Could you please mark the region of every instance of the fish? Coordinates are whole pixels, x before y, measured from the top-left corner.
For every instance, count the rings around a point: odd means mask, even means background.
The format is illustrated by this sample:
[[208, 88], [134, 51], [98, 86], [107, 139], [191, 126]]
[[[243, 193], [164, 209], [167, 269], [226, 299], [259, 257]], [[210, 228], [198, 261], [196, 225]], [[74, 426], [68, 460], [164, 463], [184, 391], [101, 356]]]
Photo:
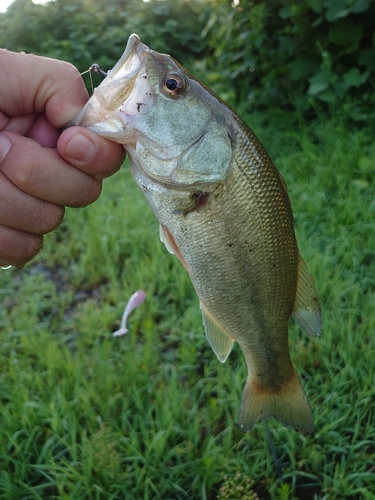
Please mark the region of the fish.
[[133, 178], [145, 196], [160, 225], [160, 238], [169, 252], [177, 256], [188, 273], [200, 302], [205, 335], [220, 362], [225, 363], [236, 341], [241, 348], [248, 370], [238, 417], [239, 427], [245, 432], [250, 430], [256, 422], [272, 417], [285, 426], [304, 433], [312, 432], [314, 427], [313, 415], [299, 376], [290, 359], [288, 340], [288, 320], [291, 315], [303, 330], [312, 336], [319, 336], [322, 324], [320, 303], [313, 279], [300, 255], [294, 231], [294, 217], [285, 182], [254, 133], [231, 108], [169, 55], [156, 52], [143, 44], [138, 36], [133, 34], [129, 38], [123, 55], [98, 87], [72, 124], [87, 127], [103, 137], [122, 144], [128, 153]]

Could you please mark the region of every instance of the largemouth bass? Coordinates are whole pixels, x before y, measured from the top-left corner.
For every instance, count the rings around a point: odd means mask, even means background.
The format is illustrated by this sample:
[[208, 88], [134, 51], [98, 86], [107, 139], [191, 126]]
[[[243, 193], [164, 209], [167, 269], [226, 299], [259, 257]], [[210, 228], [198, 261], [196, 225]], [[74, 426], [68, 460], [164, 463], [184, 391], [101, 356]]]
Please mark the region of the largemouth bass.
[[304, 432], [313, 431], [313, 416], [299, 377], [290, 359], [288, 344], [288, 320], [291, 314], [306, 333], [318, 336], [321, 329], [321, 313], [314, 282], [299, 252], [293, 228], [293, 215], [285, 184], [265, 150], [249, 127], [224, 103], [169, 56], [152, 51], [140, 41], [137, 35], [131, 35], [122, 57], [98, 88], [73, 124], [86, 126], [100, 135], [122, 144], [129, 153], [132, 174], [136, 183], [143, 192], [160, 224], [160, 236], [168, 251], [175, 254], [187, 270], [200, 301], [205, 332], [209, 343], [221, 362], [225, 362], [235, 341], [240, 345], [248, 368], [248, 376], [244, 389], [239, 415], [239, 426], [246, 432], [257, 421], [273, 416], [286, 426]]

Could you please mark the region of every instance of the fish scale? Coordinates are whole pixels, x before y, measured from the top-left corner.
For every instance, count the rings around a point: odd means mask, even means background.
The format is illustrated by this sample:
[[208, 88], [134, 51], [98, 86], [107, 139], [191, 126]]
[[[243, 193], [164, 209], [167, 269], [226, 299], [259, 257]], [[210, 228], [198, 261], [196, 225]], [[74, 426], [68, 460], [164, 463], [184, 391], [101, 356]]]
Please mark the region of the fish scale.
[[308, 334], [319, 335], [321, 328], [321, 312], [313, 279], [299, 253], [293, 227], [293, 214], [285, 183], [255, 135], [230, 108], [168, 55], [157, 53], [145, 46], [136, 35], [132, 35], [120, 60], [95, 92], [74, 123], [88, 127], [101, 135], [124, 145], [129, 154], [132, 174], [135, 181], [145, 196], [160, 224], [160, 236], [169, 252], [175, 254], [187, 270], [199, 298], [206, 337], [221, 363], [227, 359], [235, 341], [239, 343], [248, 368], [248, 376], [243, 392], [238, 424], [246, 432], [257, 421], [273, 416], [285, 425], [303, 432], [310, 432], [313, 428], [312, 413], [299, 377], [290, 360], [288, 342], [288, 320], [291, 314]]

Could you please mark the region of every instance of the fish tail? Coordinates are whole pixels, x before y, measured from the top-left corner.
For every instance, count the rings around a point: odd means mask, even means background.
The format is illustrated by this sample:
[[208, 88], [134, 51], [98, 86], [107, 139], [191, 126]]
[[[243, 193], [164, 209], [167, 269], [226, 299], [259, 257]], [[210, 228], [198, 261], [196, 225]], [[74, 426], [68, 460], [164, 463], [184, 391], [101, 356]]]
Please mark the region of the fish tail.
[[313, 431], [314, 426], [312, 412], [310, 406], [303, 389], [300, 378], [293, 367], [293, 375], [288, 383], [276, 389], [263, 388], [254, 381], [254, 377], [249, 374], [243, 393], [238, 422], [240, 427], [244, 432], [249, 431], [255, 422], [265, 419], [269, 417], [273, 417], [287, 427], [292, 428], [303, 433], [308, 433]]

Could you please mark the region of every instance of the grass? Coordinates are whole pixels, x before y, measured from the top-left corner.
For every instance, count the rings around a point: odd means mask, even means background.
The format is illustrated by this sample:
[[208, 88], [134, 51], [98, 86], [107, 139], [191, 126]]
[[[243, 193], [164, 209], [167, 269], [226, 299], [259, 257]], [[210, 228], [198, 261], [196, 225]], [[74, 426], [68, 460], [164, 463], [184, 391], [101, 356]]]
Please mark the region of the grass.
[[[249, 119], [287, 181], [296, 219], [296, 231], [302, 253], [316, 281], [323, 307], [324, 328], [320, 339], [307, 338], [291, 320], [290, 334], [291, 354], [302, 379], [314, 413], [316, 432], [307, 438], [270, 420], [269, 424], [287, 483], [279, 485], [262, 424], [257, 424], [250, 433], [244, 434], [235, 426], [246, 370], [238, 345], [224, 366], [219, 363], [205, 340], [197, 299], [183, 267], [160, 244], [156, 221], [126, 167], [106, 182], [100, 201], [84, 210], [69, 210], [61, 227], [46, 238], [43, 253], [23, 270], [0, 271], [0, 367], [0, 499], [194, 499], [251, 498], [289, 500], [373, 499], [375, 488], [375, 310], [375, 271], [374, 192], [375, 150], [374, 134], [370, 127], [358, 130], [332, 119], [294, 129], [277, 116]], [[130, 316], [128, 335], [119, 339], [111, 336], [119, 326], [124, 304], [134, 291], [141, 288], [147, 292], [146, 302]]]

